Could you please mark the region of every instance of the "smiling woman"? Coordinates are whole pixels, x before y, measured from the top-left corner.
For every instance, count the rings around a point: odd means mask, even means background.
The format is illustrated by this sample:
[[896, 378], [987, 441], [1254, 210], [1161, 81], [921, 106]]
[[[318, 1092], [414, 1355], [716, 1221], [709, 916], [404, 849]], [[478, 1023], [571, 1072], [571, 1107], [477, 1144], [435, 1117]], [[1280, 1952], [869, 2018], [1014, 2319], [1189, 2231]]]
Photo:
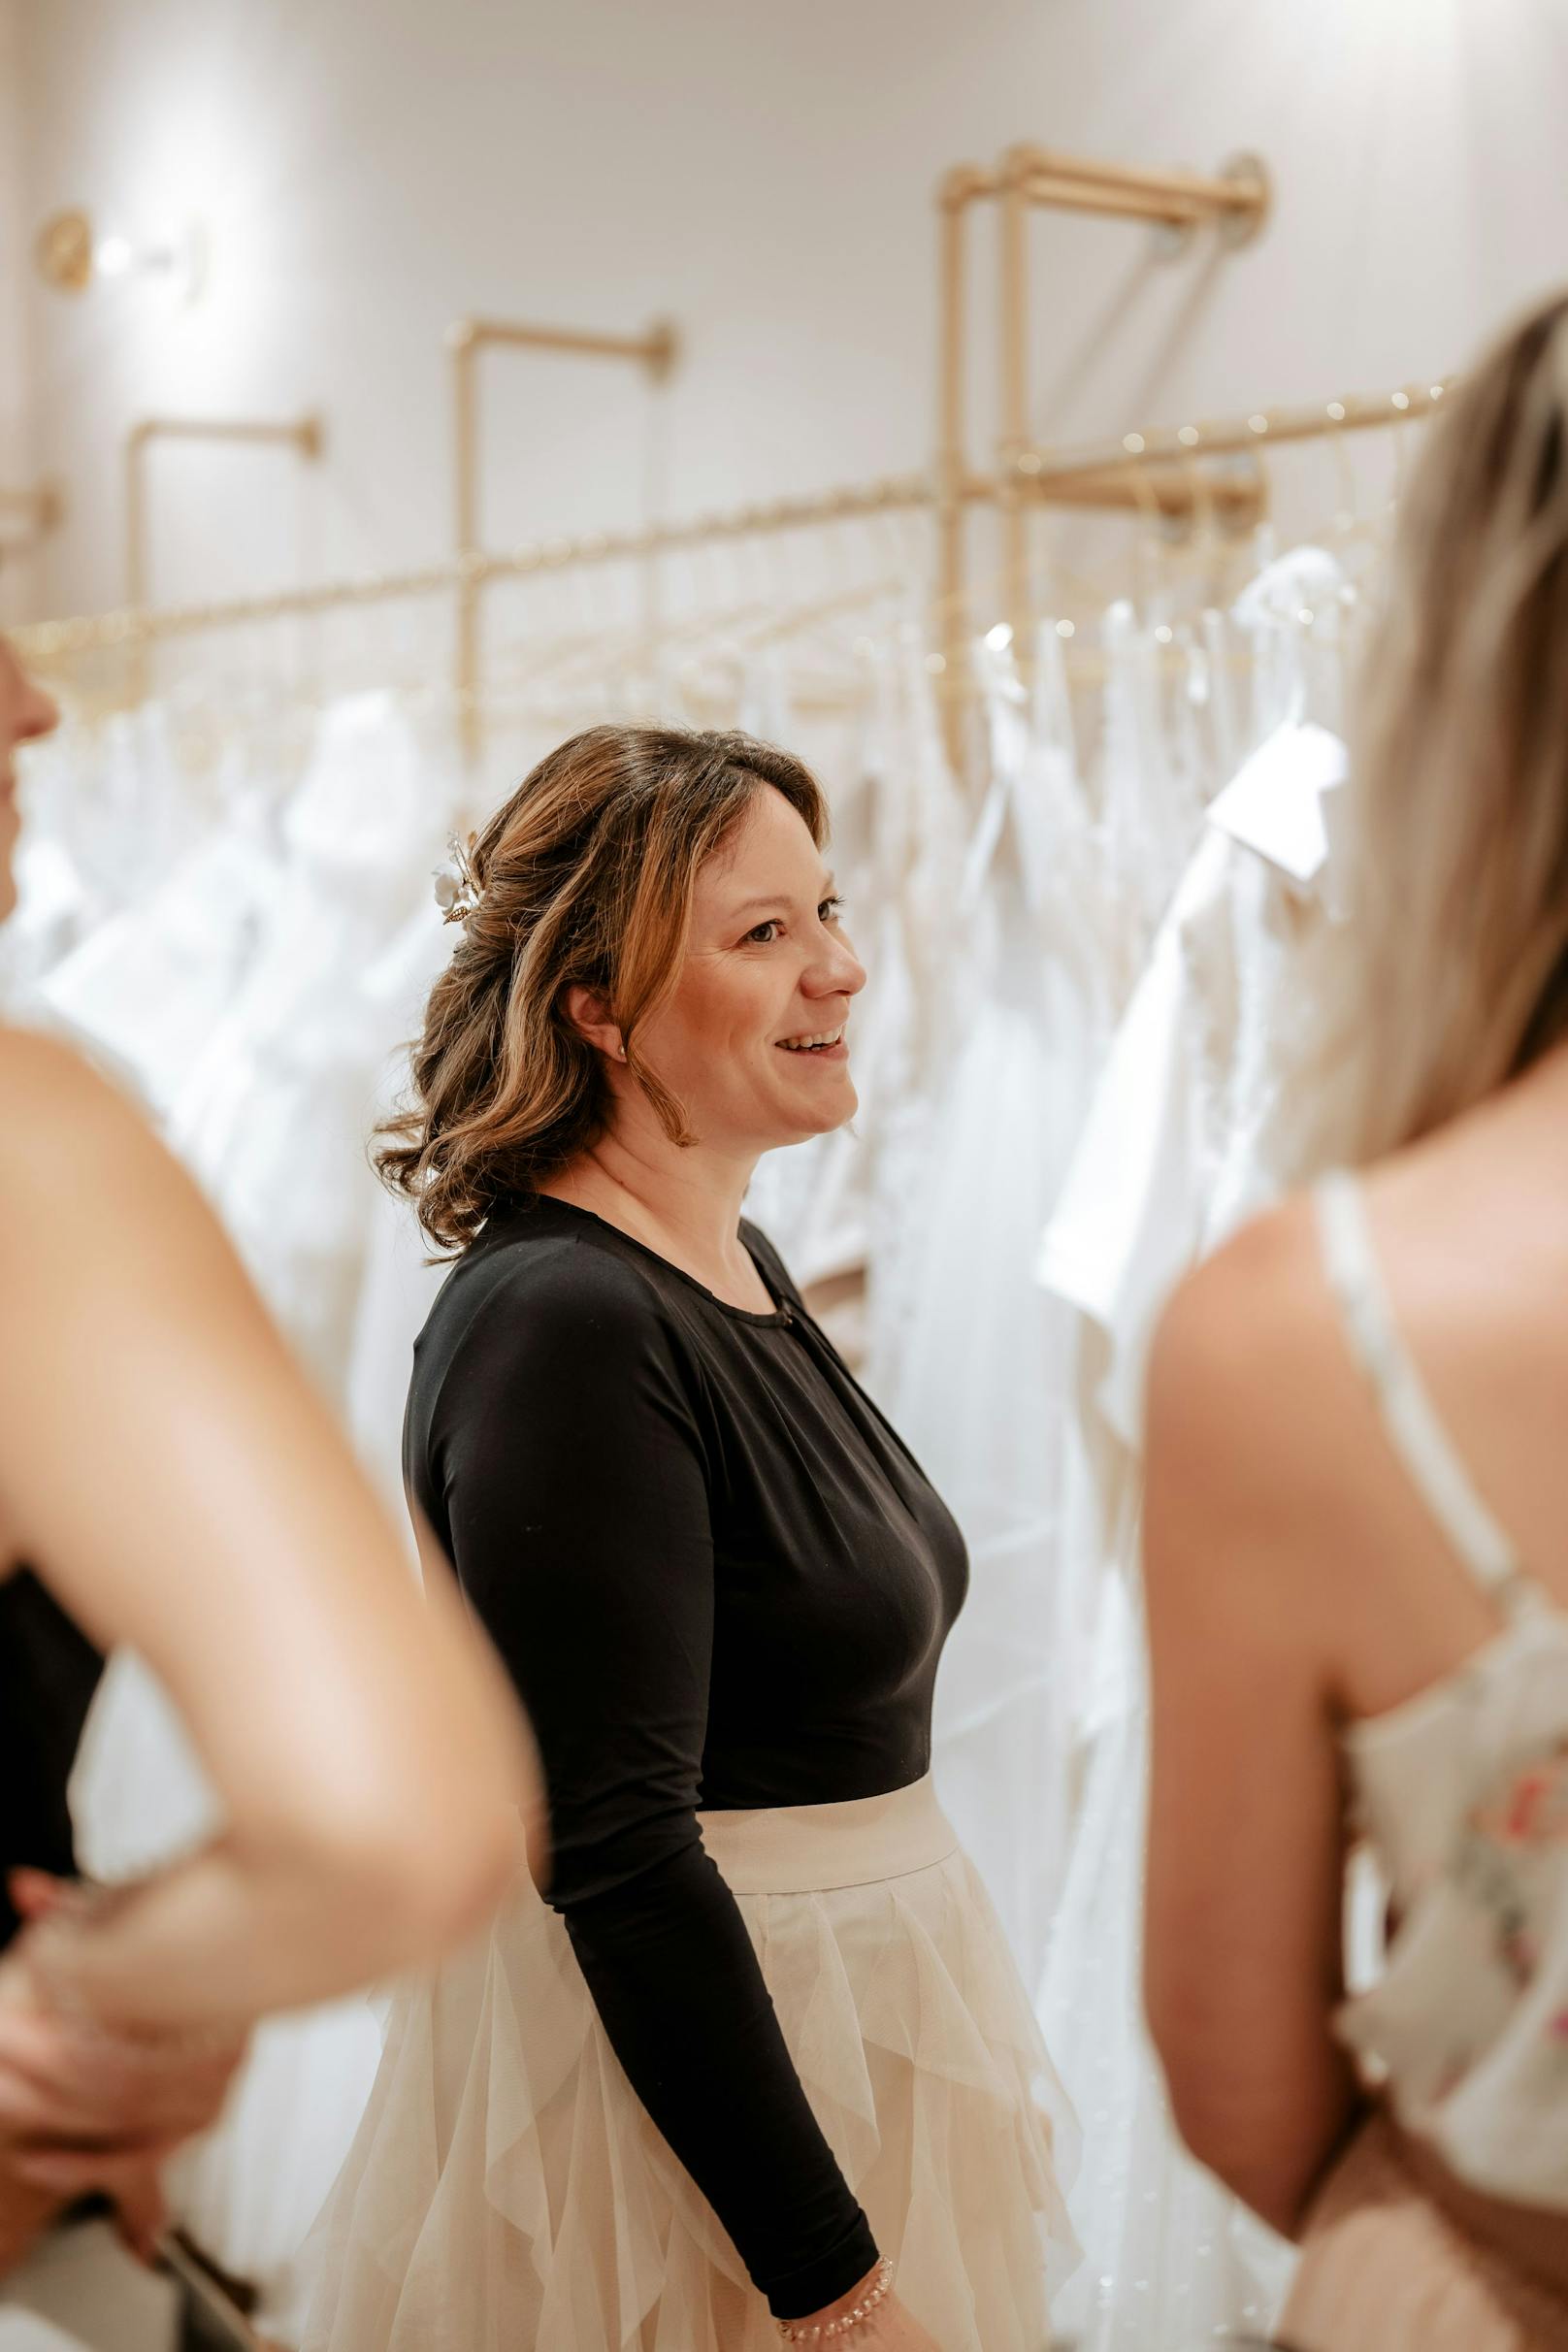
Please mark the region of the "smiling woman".
[[929, 1777], [933, 1676], [968, 1580], [964, 1541], [939, 1497], [813, 1323], [778, 1256], [739, 1211], [760, 1154], [841, 1125], [857, 1108], [844, 1030], [864, 980], [825, 862], [822, 796], [798, 761], [742, 735], [598, 728], [547, 758], [473, 845], [462, 942], [431, 1000], [411, 1105], [382, 1160], [437, 1240], [463, 1251], [417, 1345], [405, 1468], [418, 1513], [535, 1708], [555, 1837], [548, 1908], [530, 1893], [465, 1965], [399, 2003], [370, 2113], [333, 2203], [311, 2346], [361, 2352], [439, 2339], [488, 2352], [526, 2342], [560, 2352], [747, 2352], [826, 2333], [890, 2352], [1031, 2352], [1047, 2340], [1047, 2252], [1061, 2222], [1049, 2062], [989, 1903], [934, 1801]]
[[379, 1162], [387, 1181], [412, 1197], [428, 1235], [446, 1251], [467, 1246], [496, 1204], [553, 1185], [621, 1128], [690, 1150], [689, 1106], [702, 1099], [707, 1145], [758, 1153], [840, 1124], [855, 1111], [853, 1089], [808, 1112], [802, 1097], [762, 1099], [761, 1069], [779, 1080], [774, 1048], [838, 1028], [865, 977], [837, 930], [838, 905], [820, 862], [828, 816], [817, 782], [789, 755], [740, 736], [603, 727], [575, 736], [540, 764], [473, 844], [460, 944], [432, 996], [413, 1069], [416, 1105], [389, 1127]]

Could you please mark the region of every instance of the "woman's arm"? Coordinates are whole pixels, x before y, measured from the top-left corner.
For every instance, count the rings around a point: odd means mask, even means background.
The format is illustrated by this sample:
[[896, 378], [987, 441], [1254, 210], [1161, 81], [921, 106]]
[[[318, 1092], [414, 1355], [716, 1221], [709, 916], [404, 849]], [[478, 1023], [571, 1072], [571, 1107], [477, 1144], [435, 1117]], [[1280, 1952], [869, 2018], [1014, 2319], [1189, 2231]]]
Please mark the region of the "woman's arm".
[[548, 1783], [556, 1865], [547, 1897], [562, 1915], [608, 2038], [644, 2107], [730, 2232], [754, 2279], [783, 2318], [812, 2313], [862, 2284], [877, 2259], [875, 2241], [805, 2100], [736, 1902], [703, 1848], [696, 1823], [713, 1659], [714, 1573], [704, 1440], [673, 1340], [637, 1275], [589, 1249], [568, 1244], [548, 1263], [533, 1258], [475, 1310], [441, 1385], [426, 1450], [438, 1512], [444, 1510], [461, 1582], [513, 1670], [534, 1719]]
[[124, 1103], [70, 1054], [41, 1039], [0, 1032], [0, 1519], [12, 1556], [27, 1558], [94, 1642], [137, 1649], [172, 1694], [227, 1811], [226, 1833], [187, 1862], [119, 1892], [89, 1912], [26, 1931], [16, 1950], [54, 2001], [126, 2033], [236, 2029], [274, 2008], [309, 2003], [426, 1958], [477, 1923], [503, 1895], [517, 1864], [517, 1806], [530, 1787], [514, 1706], [448, 1589], [421, 1596], [344, 1446], [280, 1342], [200, 1195]]
[[1311, 1373], [1278, 1294], [1294, 1257], [1289, 1241], [1267, 1227], [1246, 1235], [1179, 1292], [1158, 1334], [1149, 1384], [1144, 1550], [1154, 1721], [1145, 1935], [1145, 1999], [1182, 2137], [1194, 2154], [1274, 2227], [1294, 2236], [1312, 2193], [1358, 2110], [1356, 2080], [1329, 2022], [1342, 1995], [1343, 1806], [1323, 1636], [1323, 1556], [1312, 1489], [1324, 1476]]

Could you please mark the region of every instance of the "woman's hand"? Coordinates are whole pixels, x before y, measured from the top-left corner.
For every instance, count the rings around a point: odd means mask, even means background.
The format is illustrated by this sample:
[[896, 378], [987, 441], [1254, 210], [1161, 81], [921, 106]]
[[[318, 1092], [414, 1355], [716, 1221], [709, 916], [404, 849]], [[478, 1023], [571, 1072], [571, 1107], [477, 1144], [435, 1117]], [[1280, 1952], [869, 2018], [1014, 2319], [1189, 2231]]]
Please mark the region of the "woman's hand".
[[62, 2208], [86, 2194], [102, 2194], [114, 2203], [122, 2234], [136, 2252], [148, 2256], [164, 2222], [157, 2169], [180, 2143], [213, 2123], [222, 2107], [245, 2045], [238, 2039], [189, 2045], [173, 2039], [127, 2042], [54, 2013], [28, 1966], [29, 1939], [40, 1923], [67, 1915], [92, 1899], [82, 1891], [35, 1872], [18, 1872], [10, 1882], [16, 1910], [31, 1923], [0, 1963], [0, 2265], [10, 2266]]
[[84, 1920], [114, 1895], [29, 1869], [13, 1871], [8, 1883], [14, 1908], [26, 1925], [0, 1964], [0, 2140], [45, 2149], [89, 2145], [132, 2154], [172, 2148], [215, 2121], [245, 2049], [245, 2037], [225, 2033], [185, 2040], [178, 2035], [119, 2036], [58, 2013], [49, 1995], [47, 1977], [32, 1966], [40, 1936], [61, 1922]]
[[895, 2294], [890, 2296], [847, 2339], [850, 2346], [862, 2346], [865, 2352], [942, 2352], [936, 2340], [912, 2315]]
[[[941, 2352], [941, 2348], [894, 2293], [889, 2293], [847, 2336], [831, 2339], [853, 2348], [853, 2352]], [[843, 2297], [793, 2324], [811, 2340], [808, 2331], [847, 2317], [876, 2286], [880, 2265]]]

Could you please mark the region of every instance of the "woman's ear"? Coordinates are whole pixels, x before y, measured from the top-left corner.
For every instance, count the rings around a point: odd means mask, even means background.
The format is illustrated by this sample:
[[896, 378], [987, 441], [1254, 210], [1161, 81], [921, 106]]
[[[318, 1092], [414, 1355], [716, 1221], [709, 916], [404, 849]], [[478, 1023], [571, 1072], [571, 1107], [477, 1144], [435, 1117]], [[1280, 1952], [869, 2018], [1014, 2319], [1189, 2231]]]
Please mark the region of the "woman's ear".
[[573, 984], [566, 991], [563, 1002], [567, 1020], [579, 1036], [611, 1061], [623, 1062], [627, 1060], [624, 1040], [618, 1025], [610, 1018], [607, 1003], [600, 993], [580, 984]]

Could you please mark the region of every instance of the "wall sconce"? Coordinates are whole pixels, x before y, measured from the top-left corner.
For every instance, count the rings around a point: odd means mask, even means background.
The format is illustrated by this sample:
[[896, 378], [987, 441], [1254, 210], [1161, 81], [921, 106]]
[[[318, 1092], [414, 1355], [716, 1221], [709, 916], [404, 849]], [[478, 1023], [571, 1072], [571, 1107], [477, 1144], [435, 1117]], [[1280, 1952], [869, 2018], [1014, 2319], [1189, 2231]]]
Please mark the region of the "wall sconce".
[[202, 290], [206, 274], [205, 239], [194, 223], [180, 232], [153, 240], [136, 240], [117, 229], [99, 234], [87, 211], [77, 207], [54, 214], [42, 225], [35, 242], [35, 262], [43, 282], [57, 291], [79, 296], [95, 283], [139, 278], [159, 283], [178, 301], [191, 303]]

